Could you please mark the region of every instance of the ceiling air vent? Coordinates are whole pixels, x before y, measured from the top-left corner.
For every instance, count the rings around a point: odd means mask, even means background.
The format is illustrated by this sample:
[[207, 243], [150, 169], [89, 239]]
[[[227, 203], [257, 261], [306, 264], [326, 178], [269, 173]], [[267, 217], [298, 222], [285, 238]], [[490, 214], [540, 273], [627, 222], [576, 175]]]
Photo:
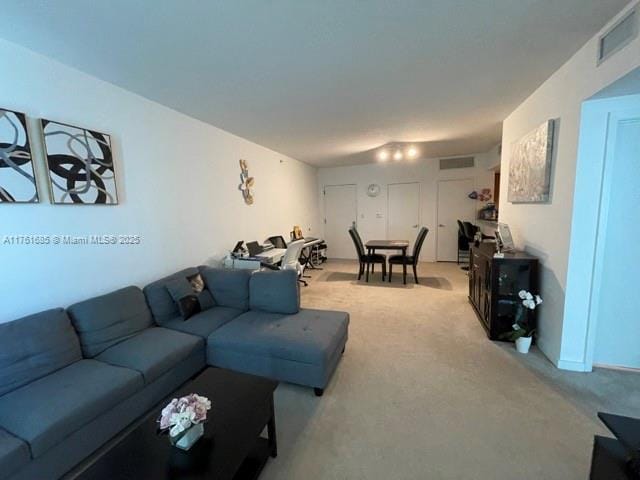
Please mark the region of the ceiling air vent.
[[635, 8], [628, 13], [604, 34], [599, 38], [598, 60], [598, 64], [603, 62], [633, 40], [638, 35], [638, 14]]
[[452, 158], [440, 159], [440, 170], [466, 168], [474, 167], [474, 157], [459, 157], [457, 158]]

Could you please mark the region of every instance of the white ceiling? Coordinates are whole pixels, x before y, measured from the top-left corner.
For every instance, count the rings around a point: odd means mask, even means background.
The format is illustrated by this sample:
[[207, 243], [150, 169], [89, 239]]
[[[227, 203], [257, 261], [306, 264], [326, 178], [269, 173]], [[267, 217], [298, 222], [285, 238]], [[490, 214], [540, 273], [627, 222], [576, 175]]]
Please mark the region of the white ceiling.
[[485, 151], [500, 141], [502, 120], [626, 4], [625, 0], [202, 0], [3, 0], [1, 37], [20, 44], [175, 109], [283, 153], [318, 166], [373, 162], [372, 149], [388, 142], [421, 142], [422, 156], [447, 156]]

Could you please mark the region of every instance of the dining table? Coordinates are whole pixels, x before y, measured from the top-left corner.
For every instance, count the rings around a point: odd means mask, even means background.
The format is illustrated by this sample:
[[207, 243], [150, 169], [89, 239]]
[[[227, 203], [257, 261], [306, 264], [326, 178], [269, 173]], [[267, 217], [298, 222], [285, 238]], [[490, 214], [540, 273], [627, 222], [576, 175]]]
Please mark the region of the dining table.
[[[406, 284], [407, 250], [409, 246], [410, 242], [406, 240], [368, 240], [365, 245], [369, 255], [376, 253], [376, 250], [393, 250], [402, 252], [403, 260], [403, 284]], [[367, 274], [368, 272], [368, 265], [367, 267]], [[367, 279], [368, 281], [368, 274]]]

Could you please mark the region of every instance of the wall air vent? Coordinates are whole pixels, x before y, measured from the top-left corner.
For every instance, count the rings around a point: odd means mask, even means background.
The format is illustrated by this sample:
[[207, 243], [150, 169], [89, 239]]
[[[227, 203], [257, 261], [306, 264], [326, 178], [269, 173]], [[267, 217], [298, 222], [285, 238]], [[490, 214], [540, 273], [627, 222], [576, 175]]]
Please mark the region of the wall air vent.
[[598, 64], [603, 62], [627, 45], [638, 35], [638, 11], [634, 8], [613, 26], [604, 34], [599, 38], [598, 59]]
[[440, 159], [440, 170], [454, 169], [465, 168], [469, 168], [474, 167], [474, 157], [458, 157], [456, 158], [452, 158]]

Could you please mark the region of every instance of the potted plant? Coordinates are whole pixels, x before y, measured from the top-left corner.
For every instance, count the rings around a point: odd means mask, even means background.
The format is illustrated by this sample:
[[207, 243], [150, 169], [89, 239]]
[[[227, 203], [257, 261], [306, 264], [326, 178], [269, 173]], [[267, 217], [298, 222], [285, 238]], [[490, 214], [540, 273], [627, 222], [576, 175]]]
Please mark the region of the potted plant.
[[517, 351], [521, 353], [528, 353], [531, 345], [533, 336], [535, 332], [535, 328], [531, 325], [529, 311], [535, 310], [542, 302], [542, 298], [538, 295], [534, 295], [525, 290], [521, 290], [518, 294], [520, 300], [515, 302], [517, 305], [517, 309], [515, 322], [512, 326], [513, 330], [502, 335], [501, 338], [515, 342]]
[[174, 398], [162, 411], [159, 420], [158, 418], [160, 432], [168, 432], [171, 444], [184, 450], [188, 450], [204, 434], [204, 428], [203, 424], [206, 420], [207, 416], [207, 411], [211, 409], [211, 403], [208, 398], [195, 394], [191, 394], [184, 397], [179, 398]]

